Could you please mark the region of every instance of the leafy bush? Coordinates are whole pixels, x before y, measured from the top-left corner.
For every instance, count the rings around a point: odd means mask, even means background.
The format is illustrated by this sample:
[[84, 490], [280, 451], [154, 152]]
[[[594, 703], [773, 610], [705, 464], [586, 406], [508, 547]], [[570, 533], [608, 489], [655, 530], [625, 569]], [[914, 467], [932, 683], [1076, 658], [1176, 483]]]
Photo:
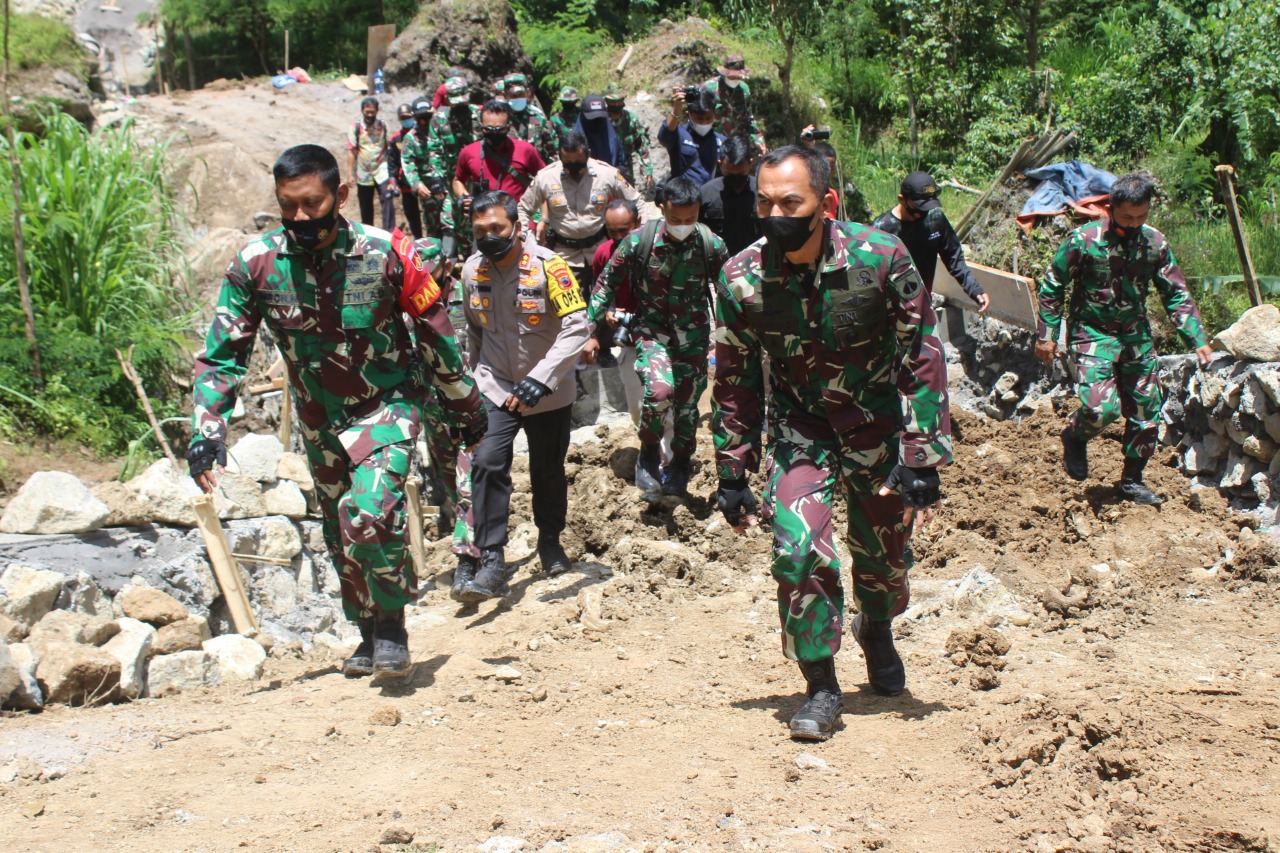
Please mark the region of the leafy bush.
[[[170, 375], [184, 358], [184, 333], [191, 319], [175, 269], [182, 254], [175, 228], [175, 208], [165, 177], [167, 144], [143, 145], [127, 122], [94, 135], [67, 115], [54, 112], [44, 118], [45, 135], [19, 134], [18, 147], [25, 252], [45, 382], [42, 388], [33, 376], [18, 294], [13, 238], [12, 195], [0, 192], [0, 394], [4, 412], [0, 427], [82, 441], [104, 452], [121, 450], [145, 422], [130, 382], [123, 377], [114, 351], [135, 347], [134, 362], [159, 412], [176, 411], [180, 403]], [[12, 179], [7, 142], [0, 145], [0, 183], [8, 186]]]
[[87, 53], [71, 29], [61, 21], [31, 13], [12, 15], [9, 36], [12, 65], [17, 68], [28, 69], [45, 66], [69, 70], [85, 81], [88, 77]]

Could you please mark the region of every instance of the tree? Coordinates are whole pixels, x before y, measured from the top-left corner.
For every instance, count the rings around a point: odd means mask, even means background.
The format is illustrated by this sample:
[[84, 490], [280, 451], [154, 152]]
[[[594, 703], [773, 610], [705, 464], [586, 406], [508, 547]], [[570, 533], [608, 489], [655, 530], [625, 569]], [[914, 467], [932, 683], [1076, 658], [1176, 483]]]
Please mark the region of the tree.
[[784, 121], [787, 138], [795, 137], [799, 129], [795, 125], [792, 103], [792, 79], [797, 43], [801, 37], [815, 37], [820, 29], [823, 7], [815, 0], [727, 0], [724, 9], [729, 19], [740, 27], [757, 26], [766, 21], [771, 22], [785, 51], [783, 62], [778, 65], [779, 78], [784, 107]]

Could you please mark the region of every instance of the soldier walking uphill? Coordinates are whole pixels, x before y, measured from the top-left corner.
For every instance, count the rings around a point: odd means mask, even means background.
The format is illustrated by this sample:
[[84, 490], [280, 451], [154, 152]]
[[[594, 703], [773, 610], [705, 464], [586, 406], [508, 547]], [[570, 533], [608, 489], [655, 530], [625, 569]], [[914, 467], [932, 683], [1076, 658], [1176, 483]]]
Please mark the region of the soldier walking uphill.
[[[632, 326], [636, 355], [636, 370], [644, 383], [639, 431], [641, 446], [636, 469], [636, 483], [646, 503], [657, 504], [663, 496], [686, 497], [692, 457], [695, 449], [699, 399], [706, 386], [712, 287], [728, 255], [723, 241], [698, 221], [701, 198], [699, 185], [687, 177], [676, 177], [659, 188], [658, 198], [664, 219], [649, 223], [621, 240], [592, 295], [587, 317], [590, 324], [600, 324], [622, 285], [628, 284], [637, 310]], [[671, 462], [665, 472], [660, 471], [661, 440], [668, 411], [675, 415]], [[600, 342], [593, 339], [584, 350], [584, 359], [594, 362]]]
[[1134, 172], [1117, 180], [1111, 188], [1109, 218], [1078, 228], [1059, 249], [1040, 287], [1037, 356], [1048, 365], [1055, 359], [1069, 285], [1073, 284], [1067, 321], [1067, 341], [1081, 404], [1062, 433], [1065, 472], [1073, 479], [1083, 482], [1088, 476], [1087, 443], [1123, 414], [1126, 420], [1123, 447], [1124, 462], [1120, 491], [1123, 499], [1154, 506], [1162, 500], [1143, 483], [1143, 470], [1155, 447], [1158, 417], [1162, 402], [1157, 359], [1145, 302], [1153, 283], [1175, 327], [1203, 366], [1212, 358], [1199, 313], [1164, 235], [1146, 224], [1155, 187], [1148, 176]]
[[[471, 446], [483, 435], [485, 420], [475, 385], [465, 371], [436, 282], [408, 237], [351, 223], [337, 214], [349, 190], [339, 185], [338, 161], [320, 146], [303, 145], [286, 150], [272, 167], [283, 226], [251, 241], [236, 256], [226, 273], [204, 351], [196, 356], [194, 383], [194, 440], [186, 456], [194, 479], [208, 493], [217, 485], [213, 467], [225, 465], [227, 421], [246, 373], [257, 329], [263, 321], [278, 340], [293, 390], [305, 449], [322, 509], [324, 538], [339, 574], [345, 615], [359, 626], [362, 642], [342, 668], [347, 676], [374, 674], [376, 679], [406, 675], [410, 668], [403, 609], [414, 597], [416, 582], [406, 551], [406, 503], [403, 489], [419, 428], [420, 399], [426, 386], [435, 383], [459, 439]], [[405, 312], [412, 318], [416, 349], [404, 319]]]
[[481, 118], [479, 108], [470, 102], [470, 85], [465, 77], [459, 75], [448, 78], [444, 85], [446, 92], [447, 108], [438, 108], [431, 121], [427, 142], [427, 171], [424, 175], [421, 169], [422, 158], [416, 155], [412, 161], [418, 165], [417, 182], [426, 186], [426, 178], [435, 177], [451, 182], [462, 148], [480, 139]]
[[945, 364], [929, 296], [901, 241], [863, 225], [830, 219], [838, 200], [829, 187], [828, 161], [815, 151], [789, 146], [766, 154], [757, 173], [758, 213], [764, 238], [727, 262], [717, 285], [713, 430], [720, 483], [716, 499], [726, 518], [739, 532], [756, 522], [757, 503], [746, 476], [760, 467], [764, 413], [763, 357], [770, 360], [769, 430], [770, 480], [766, 486], [775, 504], [773, 562], [785, 657], [797, 661], [806, 681], [808, 700], [790, 721], [792, 737], [825, 740], [833, 733], [844, 704], [833, 658], [841, 646], [845, 599], [832, 527], [832, 504], [842, 489], [848, 503], [847, 539], [852, 563], [853, 592], [860, 612], [850, 627], [865, 654], [869, 679], [874, 690], [891, 696], [905, 689], [905, 671], [893, 644], [890, 621], [907, 607], [909, 592], [904, 551], [914, 512], [930, 515], [940, 493], [937, 467], [950, 462], [951, 446]]
[[[648, 195], [654, 188], [654, 174], [649, 152], [650, 144], [649, 133], [633, 112], [626, 108], [625, 93], [620, 85], [616, 82], [608, 84], [603, 93], [609, 120], [623, 144], [627, 166], [621, 170], [629, 182], [638, 186]], [[634, 160], [638, 156], [641, 164], [643, 178], [640, 182], [635, 179]]]
[[745, 79], [749, 72], [741, 55], [731, 55], [726, 58], [724, 65], [719, 67], [717, 76], [705, 82], [702, 87], [716, 98], [720, 130], [726, 137], [736, 134], [746, 135], [762, 154], [767, 150], [762, 133], [754, 116], [752, 97]]

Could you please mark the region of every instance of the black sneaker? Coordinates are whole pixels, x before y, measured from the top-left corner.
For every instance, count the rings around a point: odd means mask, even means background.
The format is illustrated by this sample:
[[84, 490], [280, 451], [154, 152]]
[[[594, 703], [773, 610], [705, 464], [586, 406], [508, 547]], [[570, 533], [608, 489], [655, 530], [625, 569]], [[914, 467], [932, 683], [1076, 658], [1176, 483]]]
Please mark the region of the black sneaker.
[[392, 611], [381, 611], [377, 614], [374, 629], [373, 662], [373, 678], [371, 684], [377, 684], [384, 681], [402, 678], [410, 673], [412, 668], [408, 646], [408, 638], [404, 623], [404, 610], [403, 608]]
[[459, 602], [463, 601], [462, 595], [467, 585], [475, 576], [479, 568], [479, 564], [476, 558], [464, 554], [458, 556], [458, 563], [455, 569], [449, 594], [451, 599]]
[[473, 579], [466, 584], [459, 597], [462, 602], [477, 602], [504, 596], [509, 592], [508, 580], [510, 576], [505, 562], [503, 550], [499, 548], [482, 550], [480, 568]]
[[602, 344], [597, 359], [597, 366], [601, 368], [610, 368], [618, 366], [618, 360], [607, 346]]
[[356, 678], [371, 675], [373, 670], [374, 630], [374, 618], [366, 617], [357, 621], [361, 636], [361, 641], [350, 657], [344, 660], [342, 666], [342, 674], [349, 678]]
[[1063, 446], [1063, 465], [1068, 476], [1077, 481], [1087, 480], [1088, 473], [1087, 442], [1074, 435], [1072, 428], [1066, 427], [1061, 434], [1061, 438]]
[[549, 576], [554, 576], [562, 574], [572, 569], [572, 562], [567, 555], [561, 545], [558, 537], [544, 537], [540, 534], [538, 542], [537, 551], [543, 572]]
[[792, 739], [824, 741], [833, 736], [838, 725], [843, 708], [843, 696], [835, 676], [834, 658], [829, 658], [823, 661], [798, 663], [806, 679], [808, 700], [792, 717], [789, 724]]
[[642, 499], [650, 504], [657, 503], [660, 499], [662, 494], [661, 471], [661, 453], [659, 444], [642, 445], [637, 460], [635, 479], [636, 486], [640, 489]]
[[1121, 481], [1119, 488], [1120, 493], [1123, 499], [1140, 505], [1157, 506], [1162, 505], [1162, 499], [1157, 495], [1144, 483], [1140, 480], [1126, 480]]
[[905, 688], [905, 667], [894, 646], [890, 620], [872, 621], [859, 612], [851, 623], [851, 633], [862, 649], [866, 662], [868, 679], [874, 691], [887, 697], [901, 694]]
[[665, 472], [661, 491], [663, 495], [684, 498], [688, 498], [688, 483], [690, 476], [691, 459], [687, 457], [673, 457]]

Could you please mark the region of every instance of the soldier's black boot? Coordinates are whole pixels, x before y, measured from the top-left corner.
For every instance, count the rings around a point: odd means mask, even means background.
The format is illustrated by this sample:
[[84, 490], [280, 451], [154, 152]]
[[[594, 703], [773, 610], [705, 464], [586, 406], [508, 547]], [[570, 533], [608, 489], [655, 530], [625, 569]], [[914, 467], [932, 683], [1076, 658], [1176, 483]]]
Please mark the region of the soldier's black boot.
[[449, 506], [441, 505], [439, 512], [436, 519], [436, 540], [451, 537], [455, 528], [456, 516], [453, 507]]
[[851, 623], [851, 633], [862, 649], [866, 662], [868, 679], [874, 691], [882, 695], [893, 696], [900, 694], [905, 688], [905, 667], [894, 646], [890, 620], [872, 621], [859, 612]]
[[808, 699], [790, 720], [791, 737], [797, 739], [825, 741], [833, 735], [843, 709], [843, 696], [836, 677], [834, 657], [820, 661], [812, 662], [800, 661], [799, 666], [806, 680]]
[[637, 460], [635, 479], [636, 486], [640, 489], [642, 499], [649, 503], [657, 503], [662, 495], [661, 473], [660, 475], [661, 459], [660, 444], [642, 444]]
[[373, 671], [374, 627], [374, 617], [360, 618], [357, 622], [361, 637], [361, 641], [350, 657], [344, 660], [342, 666], [342, 673], [349, 678], [369, 676]]
[[465, 554], [458, 557], [458, 563], [455, 569], [449, 595], [455, 601], [463, 601], [462, 595], [468, 583], [472, 581], [479, 568], [478, 559]]
[[1071, 428], [1067, 426], [1061, 434], [1061, 438], [1063, 446], [1063, 465], [1068, 476], [1077, 481], [1084, 481], [1088, 475], [1087, 441], [1078, 437]]
[[556, 576], [572, 569], [572, 562], [565, 552], [560, 543], [558, 535], [546, 534], [539, 532], [537, 551], [543, 572], [550, 576]]
[[509, 592], [508, 580], [510, 576], [502, 548], [482, 550], [479, 570], [473, 579], [467, 583], [460, 596], [463, 602], [477, 602], [501, 597]]
[[667, 468], [661, 490], [663, 495], [688, 498], [688, 483], [690, 476], [691, 459], [687, 456], [674, 456]]
[[1120, 485], [1120, 493], [1124, 499], [1142, 505], [1158, 506], [1162, 505], [1162, 499], [1157, 495], [1143, 482], [1142, 475], [1147, 462], [1147, 458], [1139, 458], [1125, 457], [1122, 478]]
[[388, 680], [401, 678], [409, 674], [412, 668], [409, 653], [407, 632], [405, 627], [403, 607], [395, 610], [377, 612], [374, 628], [373, 659], [373, 684]]

